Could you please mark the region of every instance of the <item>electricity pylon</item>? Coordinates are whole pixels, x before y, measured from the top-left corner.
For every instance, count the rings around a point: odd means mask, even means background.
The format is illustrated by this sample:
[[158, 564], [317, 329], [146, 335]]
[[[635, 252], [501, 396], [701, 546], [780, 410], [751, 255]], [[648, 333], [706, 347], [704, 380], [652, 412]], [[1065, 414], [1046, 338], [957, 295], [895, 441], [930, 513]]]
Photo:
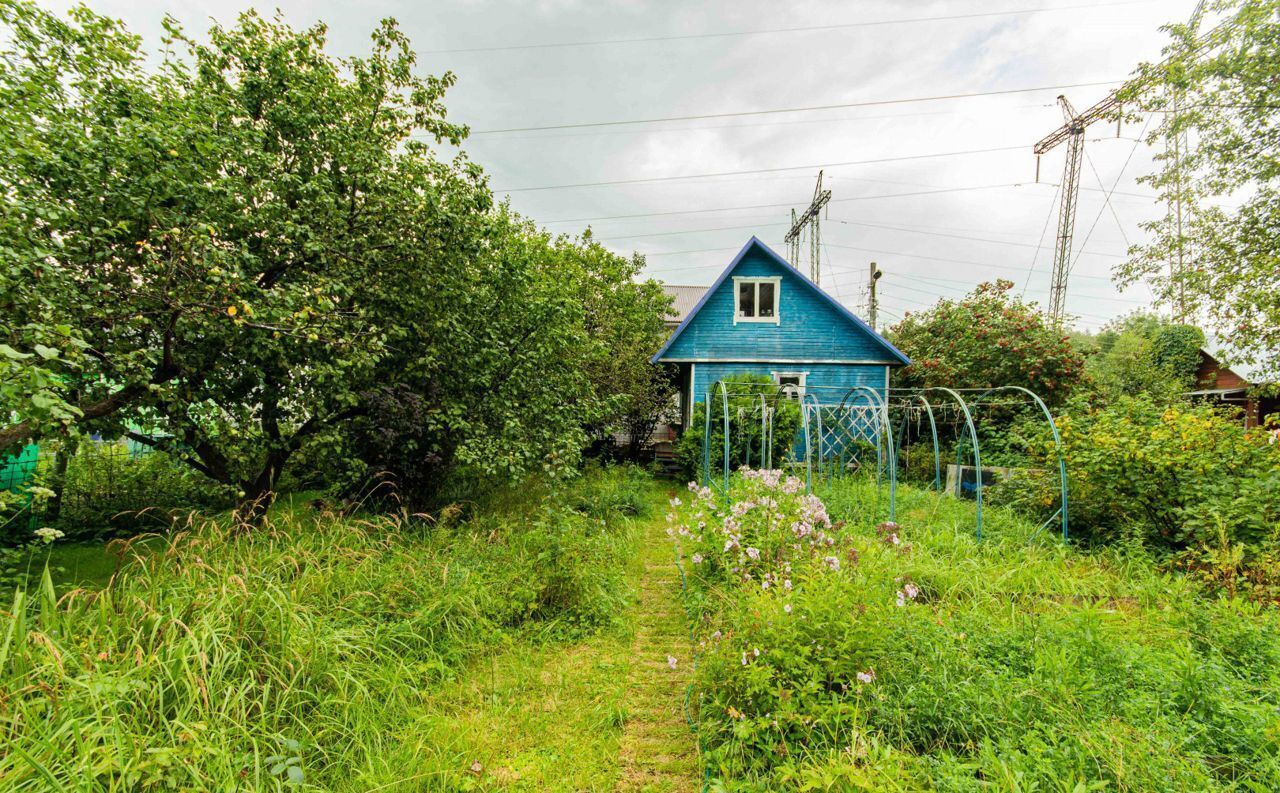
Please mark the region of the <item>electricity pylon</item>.
[[1063, 126], [1036, 144], [1033, 151], [1038, 156], [1052, 149], [1064, 141], [1068, 144], [1062, 179], [1058, 231], [1052, 270], [1049, 312], [1050, 319], [1056, 326], [1062, 322], [1069, 271], [1083, 151], [1085, 129], [1091, 121], [1100, 118], [1117, 106], [1114, 93], [1105, 100], [1081, 114], [1077, 113], [1064, 95], [1057, 98], [1066, 119]]
[[789, 246], [789, 259], [793, 267], [797, 266], [800, 253], [800, 240], [805, 227], [810, 226], [809, 240], [809, 277], [814, 284], [820, 284], [820, 257], [821, 253], [820, 222], [820, 212], [831, 199], [831, 191], [822, 189], [823, 171], [819, 171], [813, 197], [807, 209], [799, 217], [792, 209], [792, 224], [784, 239]]
[[[1064, 310], [1079, 183], [1085, 129], [1095, 121], [1114, 116], [1117, 120], [1117, 137], [1120, 133], [1121, 111], [1120, 93], [1145, 88], [1148, 78], [1139, 77], [1126, 83], [1097, 104], [1077, 114], [1064, 95], [1057, 98], [1066, 118], [1063, 125], [1036, 143], [1033, 150], [1037, 157], [1037, 182], [1039, 178], [1039, 156], [1067, 141], [1068, 147], [1061, 192], [1058, 241], [1054, 257], [1049, 312], [1050, 318], [1055, 325], [1061, 323]], [[1179, 243], [1175, 258], [1171, 263], [1171, 274], [1184, 265], [1181, 238], [1181, 152], [1185, 150], [1185, 137], [1174, 141], [1178, 178], [1178, 188], [1173, 209], [1178, 220]], [[1197, 50], [1216, 46], [1235, 25], [1229, 19], [1197, 39]], [[1194, 27], [1198, 25], [1205, 4], [1199, 2], [1189, 23]], [[1178, 112], [1176, 96], [1174, 114]], [[1180, 304], [1177, 309], [1180, 315], [1183, 309]]]

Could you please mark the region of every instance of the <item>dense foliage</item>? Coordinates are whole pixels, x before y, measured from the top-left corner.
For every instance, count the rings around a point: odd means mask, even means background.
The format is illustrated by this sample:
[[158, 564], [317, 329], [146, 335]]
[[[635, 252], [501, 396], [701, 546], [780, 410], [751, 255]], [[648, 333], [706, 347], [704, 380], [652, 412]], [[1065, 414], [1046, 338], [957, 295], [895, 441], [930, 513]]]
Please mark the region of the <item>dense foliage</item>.
[[1084, 362], [1067, 337], [1049, 325], [1037, 307], [1012, 295], [1013, 283], [1004, 280], [981, 285], [963, 300], [942, 300], [929, 310], [911, 313], [888, 331], [887, 337], [914, 362], [894, 379], [897, 387], [943, 386], [955, 388], [979, 388], [1013, 385], [1029, 388], [1052, 406], [1064, 402], [1083, 378]]
[[1095, 336], [1079, 334], [1073, 339], [1086, 357], [1085, 371], [1088, 377], [1087, 399], [1094, 405], [1099, 400], [1113, 400], [1125, 395], [1146, 394], [1162, 400], [1172, 400], [1197, 387], [1195, 374], [1200, 362], [1199, 352], [1206, 342], [1203, 332], [1191, 326], [1177, 324], [1152, 314], [1135, 313], [1110, 322]]
[[[1207, 575], [1213, 583], [1234, 592], [1238, 587], [1268, 601], [1280, 597], [1280, 566], [1275, 565], [1280, 539], [1280, 448], [1264, 430], [1242, 431], [1238, 417], [1207, 405], [1166, 404], [1148, 395], [1120, 398], [1105, 408], [1075, 413], [1058, 419], [1070, 479], [1071, 531], [1078, 540], [1096, 543], [1139, 544], [1159, 554], [1178, 554], [1181, 561]], [[1036, 512], [1055, 501], [1055, 477], [1029, 476], [1007, 486], [1005, 496]], [[1038, 457], [1044, 466], [1056, 458], [1047, 437], [1041, 432]]]
[[[1208, 3], [1205, 25], [1169, 25], [1170, 42], [1160, 63], [1143, 65], [1139, 77], [1121, 96], [1129, 110], [1154, 112], [1158, 121], [1147, 138], [1156, 150], [1157, 171], [1144, 178], [1166, 201], [1181, 197], [1183, 212], [1171, 212], [1145, 225], [1153, 240], [1137, 248], [1136, 255], [1117, 270], [1126, 283], [1147, 279], [1165, 303], [1189, 316], [1204, 315], [1229, 348], [1280, 377], [1280, 236], [1280, 158], [1274, 145], [1280, 109], [1280, 1], [1274, 0], [1218, 0]], [[1207, 18], [1221, 20], [1210, 29]], [[1179, 261], [1184, 265], [1170, 269], [1169, 263]]]
[[[261, 531], [246, 533], [212, 521], [125, 556], [130, 560], [105, 590], [59, 597], [48, 583], [19, 594], [0, 621], [0, 744], [0, 784], [11, 790], [86, 789], [131, 791], [281, 789], [287, 783], [303, 783], [316, 789], [365, 791], [404, 782], [420, 771], [422, 757], [397, 749], [412, 731], [427, 688], [454, 673], [461, 663], [531, 630], [544, 640], [610, 624], [629, 599], [622, 573], [635, 541], [627, 514], [652, 502], [645, 478], [616, 469], [588, 477], [581, 492], [529, 487], [492, 497], [471, 516], [447, 509], [428, 521], [345, 518], [304, 509], [272, 511]], [[456, 762], [456, 776], [465, 781], [468, 760]]]
[[[710, 450], [710, 476], [718, 476], [723, 471], [725, 444], [725, 411], [728, 410], [729, 460], [730, 471], [745, 465], [760, 465], [762, 453], [768, 453], [774, 464], [779, 466], [791, 454], [802, 434], [802, 416], [797, 401], [787, 396], [769, 376], [743, 373], [724, 377], [725, 392], [716, 391], [711, 397]], [[675, 456], [687, 478], [701, 480], [704, 473], [704, 441], [707, 423], [706, 400], [695, 403], [690, 424], [677, 441]], [[769, 421], [761, 424], [762, 411], [768, 411]]]
[[[698, 725], [712, 773], [727, 790], [1180, 790], [1272, 789], [1280, 782], [1280, 759], [1272, 735], [1280, 625], [1275, 615], [1238, 600], [1203, 600], [1192, 584], [1153, 573], [1146, 562], [1113, 553], [1087, 557], [1051, 542], [1027, 542], [1036, 527], [1003, 510], [990, 509], [983, 544], [973, 539], [971, 506], [909, 489], [900, 489], [899, 524], [877, 522], [874, 489], [848, 480], [812, 500], [791, 489], [785, 476], [754, 474], [726, 501], [697, 495], [675, 515], [676, 536], [685, 547], [695, 535], [734, 536], [748, 523], [790, 549], [809, 526], [829, 532], [839, 553], [802, 566], [806, 553], [760, 554], [750, 578], [701, 575], [708, 564], [681, 553], [692, 587], [700, 651], [697, 676]], [[701, 550], [743, 570], [740, 553]], [[803, 516], [820, 509], [832, 526]]]
[[0, 429], [0, 450], [61, 425], [119, 436], [132, 419], [165, 429], [171, 450], [214, 481], [238, 488], [246, 502], [266, 503], [293, 457], [309, 443], [338, 448], [351, 421], [371, 413], [365, 395], [385, 386], [414, 395], [421, 410], [421, 458], [433, 482], [457, 464], [508, 480], [539, 470], [569, 471], [592, 427], [619, 421], [643, 386], [635, 374], [660, 332], [664, 300], [656, 286], [633, 282], [642, 262], [620, 258], [589, 242], [553, 238], [494, 202], [481, 171], [462, 156], [446, 162], [435, 157], [429, 142], [461, 143], [467, 130], [446, 120], [443, 97], [454, 76], [418, 77], [411, 45], [391, 20], [376, 28], [368, 56], [337, 59], [326, 54], [324, 26], [298, 31], [248, 12], [231, 27], [214, 24], [205, 43], [188, 38], [171, 20], [160, 66], [147, 65], [141, 42], [114, 23], [80, 8], [64, 20], [19, 0], [3, 0], [0, 15], [8, 33], [0, 59], [0, 141], [9, 153], [0, 167], [6, 210], [0, 223], [2, 414], [22, 419]]

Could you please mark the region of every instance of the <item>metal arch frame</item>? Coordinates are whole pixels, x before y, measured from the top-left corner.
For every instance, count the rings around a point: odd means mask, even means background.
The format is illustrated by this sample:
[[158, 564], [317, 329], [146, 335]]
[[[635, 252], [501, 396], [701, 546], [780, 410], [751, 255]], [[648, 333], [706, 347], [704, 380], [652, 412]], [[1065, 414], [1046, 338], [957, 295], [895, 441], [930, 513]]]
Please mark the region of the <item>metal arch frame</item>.
[[710, 448], [711, 404], [714, 398], [714, 393], [718, 390], [722, 398], [723, 414], [723, 492], [727, 497], [729, 490], [729, 450], [730, 446], [729, 429], [729, 403], [727, 386], [722, 379], [717, 381], [707, 390], [704, 414], [704, 426], [703, 449], [704, 466], [703, 485], [709, 486], [711, 477], [710, 470]]
[[[836, 417], [841, 420], [836, 425], [842, 434], [849, 440], [857, 440], [846, 426], [843, 419], [846, 415], [846, 408], [856, 407], [856, 405], [849, 405], [849, 398], [854, 392], [863, 387], [855, 387], [847, 390], [836, 409]], [[880, 434], [877, 430], [876, 452], [877, 456], [877, 466], [876, 471], [878, 480], [883, 466], [882, 450], [880, 443]], [[876, 408], [882, 406], [877, 402], [872, 401], [871, 407]], [[884, 418], [882, 414], [881, 418], [882, 422]]]
[[1045, 521], [1037, 530], [1036, 535], [1057, 517], [1061, 517], [1061, 536], [1064, 541], [1069, 540], [1069, 510], [1068, 479], [1064, 452], [1060, 436], [1053, 415], [1041, 398], [1032, 391], [1022, 386], [1008, 385], [994, 387], [984, 391], [975, 398], [975, 405], [990, 394], [1003, 391], [1015, 391], [1024, 393], [1031, 397], [1044, 415], [1049, 425], [1054, 441], [1058, 462], [1060, 485], [1060, 504], [1058, 512]]
[[890, 490], [889, 503], [889, 521], [896, 520], [896, 457], [893, 440], [893, 432], [889, 422], [887, 395], [882, 396], [880, 392], [870, 386], [856, 385], [847, 390], [839, 409], [843, 410], [850, 396], [856, 393], [862, 393], [869, 394], [873, 399], [873, 406], [879, 408], [881, 432], [877, 433], [876, 443], [878, 460], [877, 465], [877, 476], [881, 467], [880, 452], [881, 435], [885, 437], [885, 448], [887, 452]]
[[[958, 391], [945, 387], [934, 386], [921, 389], [921, 392], [938, 391], [949, 395], [954, 398], [962, 410], [973, 446], [973, 454], [976, 473], [975, 495], [976, 499], [976, 537], [978, 541], [982, 541], [983, 513], [982, 484], [982, 471], [980, 455], [980, 446], [973, 417], [967, 403]], [[957, 455], [961, 446], [957, 445]]]
[[812, 493], [812, 479], [813, 458], [812, 449], [813, 443], [810, 437], [809, 400], [812, 400], [812, 407], [817, 418], [817, 429], [818, 461], [820, 472], [823, 460], [822, 445], [824, 436], [823, 421], [821, 412], [822, 407], [816, 395], [807, 392], [801, 399], [805, 437], [806, 471], [806, 494]]
[[[902, 403], [902, 407], [910, 407], [911, 403], [917, 400], [924, 406], [929, 421], [934, 455], [935, 468], [934, 489], [937, 493], [942, 491], [941, 478], [940, 451], [936, 422], [931, 404], [922, 393], [917, 392], [912, 394]], [[899, 443], [903, 440], [900, 434]]]

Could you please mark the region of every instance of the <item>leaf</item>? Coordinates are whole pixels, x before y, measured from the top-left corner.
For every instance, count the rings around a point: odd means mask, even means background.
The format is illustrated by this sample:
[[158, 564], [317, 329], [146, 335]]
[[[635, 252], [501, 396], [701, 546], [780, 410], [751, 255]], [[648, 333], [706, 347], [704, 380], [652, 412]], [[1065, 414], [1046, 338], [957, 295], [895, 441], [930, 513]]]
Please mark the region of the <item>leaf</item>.
[[296, 784], [301, 784], [304, 780], [304, 773], [301, 767], [297, 765], [289, 765], [287, 768], [287, 774], [290, 782]]
[[59, 350], [40, 344], [35, 344], [34, 349], [39, 356], [46, 360], [51, 360], [57, 358], [60, 354]]
[[0, 344], [0, 354], [12, 360], [25, 360], [34, 357], [31, 353], [22, 353], [16, 350], [12, 347], [6, 344]]

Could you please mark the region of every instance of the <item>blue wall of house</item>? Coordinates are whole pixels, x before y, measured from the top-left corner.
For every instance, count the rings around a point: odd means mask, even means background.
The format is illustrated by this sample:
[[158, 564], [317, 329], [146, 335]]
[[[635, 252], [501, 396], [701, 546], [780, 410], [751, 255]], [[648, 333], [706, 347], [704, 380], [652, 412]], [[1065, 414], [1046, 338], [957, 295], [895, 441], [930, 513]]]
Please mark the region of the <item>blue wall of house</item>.
[[[749, 249], [733, 271], [709, 297], [678, 338], [660, 357], [665, 361], [743, 360], [756, 361], [866, 361], [881, 364], [876, 368], [883, 374], [883, 364], [901, 363], [890, 358], [882, 343], [868, 331], [858, 327], [807, 284], [800, 282], [804, 277], [787, 265], [780, 263], [759, 247]], [[778, 323], [734, 322], [735, 306], [733, 276], [782, 276]]]
[[[731, 375], [747, 373], [771, 376], [773, 372], [806, 372], [806, 393], [815, 396], [822, 405], [838, 405], [853, 386], [866, 386], [876, 389], [883, 396], [888, 384], [887, 366], [882, 365], [824, 364], [788, 364], [723, 362], [719, 363], [699, 363], [693, 365], [693, 389], [694, 403], [704, 401], [708, 389], [718, 381]], [[858, 402], [851, 396], [848, 405], [867, 404], [867, 397], [863, 396]]]

